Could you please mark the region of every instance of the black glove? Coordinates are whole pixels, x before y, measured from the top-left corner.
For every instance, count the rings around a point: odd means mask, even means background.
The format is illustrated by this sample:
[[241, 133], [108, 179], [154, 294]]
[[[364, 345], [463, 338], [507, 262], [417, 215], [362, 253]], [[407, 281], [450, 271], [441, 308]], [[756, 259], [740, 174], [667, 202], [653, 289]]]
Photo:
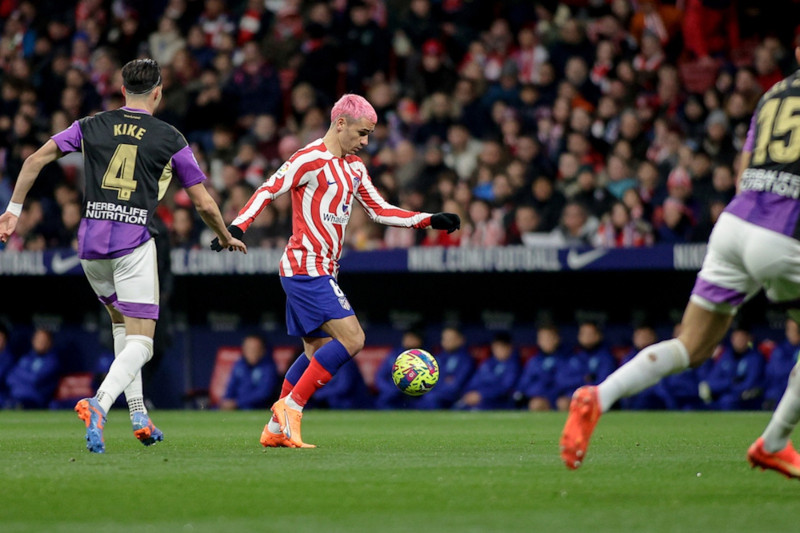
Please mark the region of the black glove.
[[[231, 235], [235, 238], [241, 240], [244, 232], [237, 226], [233, 225], [229, 225], [227, 228]], [[220, 244], [218, 236], [211, 241], [210, 248], [218, 253], [224, 249]]]
[[431, 216], [431, 228], [442, 230], [447, 230], [448, 234], [460, 229], [461, 222], [460, 217], [456, 214], [443, 212], [445, 213], [436, 213]]

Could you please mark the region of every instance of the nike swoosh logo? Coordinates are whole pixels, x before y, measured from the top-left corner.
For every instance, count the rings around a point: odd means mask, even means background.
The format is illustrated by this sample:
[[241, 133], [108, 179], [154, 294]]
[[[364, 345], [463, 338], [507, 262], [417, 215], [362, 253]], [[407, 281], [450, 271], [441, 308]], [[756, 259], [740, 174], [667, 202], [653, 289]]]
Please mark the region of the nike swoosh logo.
[[66, 257], [62, 257], [60, 253], [55, 253], [52, 258], [51, 265], [51, 270], [56, 274], [64, 274], [80, 264], [80, 258], [76, 255]]
[[336, 183], [335, 179], [334, 181], [327, 181], [327, 184], [330, 185], [335, 185]]
[[566, 260], [568, 267], [572, 270], [579, 270], [597, 260], [608, 253], [606, 249], [598, 248], [600, 249], [595, 249], [581, 253], [574, 249], [570, 249], [567, 255]]
[[283, 413], [285, 426], [284, 429], [284, 434], [287, 439], [291, 440], [291, 430], [288, 417], [288, 413], [285, 408]]

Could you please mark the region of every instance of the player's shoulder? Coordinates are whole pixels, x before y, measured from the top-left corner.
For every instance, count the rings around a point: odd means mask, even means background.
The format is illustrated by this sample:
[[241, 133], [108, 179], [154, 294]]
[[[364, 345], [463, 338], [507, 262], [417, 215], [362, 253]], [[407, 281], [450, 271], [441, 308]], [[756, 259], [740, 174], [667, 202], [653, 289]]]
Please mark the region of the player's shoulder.
[[796, 96], [800, 95], [800, 70], [798, 70], [776, 83], [765, 92], [760, 100], [761, 103], [767, 100], [777, 97], [792, 96]]
[[360, 157], [356, 155], [347, 155], [344, 159], [349, 166], [359, 175], [363, 178], [367, 175], [366, 165]]
[[315, 159], [323, 159], [327, 157], [328, 153], [322, 139], [318, 139], [311, 142], [305, 146], [297, 150], [287, 161], [291, 163], [296, 161], [305, 162]]
[[282, 165], [281, 169], [285, 171], [300, 172], [313, 171], [325, 165], [331, 156], [331, 155], [320, 140], [312, 142], [297, 151]]

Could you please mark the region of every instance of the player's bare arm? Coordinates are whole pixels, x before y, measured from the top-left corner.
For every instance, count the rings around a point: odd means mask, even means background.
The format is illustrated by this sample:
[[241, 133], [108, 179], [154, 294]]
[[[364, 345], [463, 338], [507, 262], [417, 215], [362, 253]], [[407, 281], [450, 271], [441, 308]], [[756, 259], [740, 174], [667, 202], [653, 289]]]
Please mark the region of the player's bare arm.
[[8, 210], [0, 216], [0, 241], [6, 242], [11, 235], [15, 231], [21, 206], [43, 167], [56, 160], [63, 155], [53, 140], [48, 140], [45, 144], [27, 158], [24, 162], [16, 183], [11, 199]]
[[739, 159], [738, 168], [735, 184], [736, 193], [740, 192], [740, 185], [742, 177], [744, 170], [748, 168], [750, 163], [752, 153], [748, 151], [742, 151]]
[[246, 254], [247, 252], [247, 246], [238, 238], [234, 237], [226, 226], [216, 203], [201, 182], [185, 189], [187, 192], [195, 207], [203, 220], [216, 234], [221, 247], [237, 251], [241, 251]]

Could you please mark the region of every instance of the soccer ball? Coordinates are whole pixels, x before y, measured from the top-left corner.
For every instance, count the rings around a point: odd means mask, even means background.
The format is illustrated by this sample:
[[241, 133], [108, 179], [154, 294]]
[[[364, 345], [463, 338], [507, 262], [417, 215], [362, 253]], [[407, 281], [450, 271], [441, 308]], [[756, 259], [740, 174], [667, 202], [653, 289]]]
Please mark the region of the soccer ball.
[[434, 357], [425, 350], [417, 349], [409, 349], [398, 355], [392, 367], [392, 378], [398, 389], [409, 396], [420, 396], [431, 390], [437, 382], [439, 377], [439, 369], [438, 364]]

